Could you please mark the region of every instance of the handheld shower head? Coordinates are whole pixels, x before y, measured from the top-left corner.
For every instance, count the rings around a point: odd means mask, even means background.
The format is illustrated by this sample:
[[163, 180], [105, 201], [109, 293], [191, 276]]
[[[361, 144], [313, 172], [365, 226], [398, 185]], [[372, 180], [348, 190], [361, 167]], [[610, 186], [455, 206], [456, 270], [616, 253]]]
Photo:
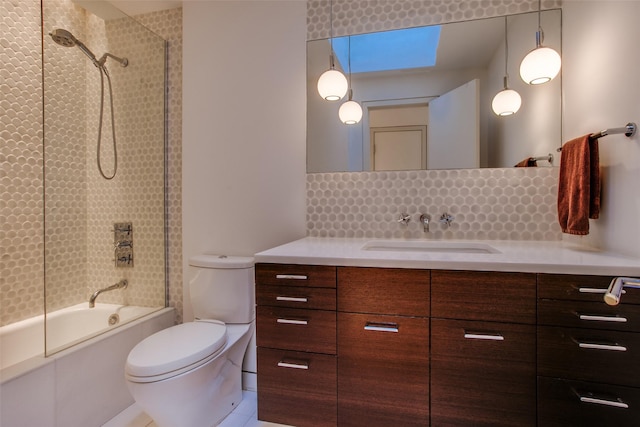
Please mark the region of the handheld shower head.
[[67, 47], [71, 47], [76, 46], [87, 56], [88, 56], [96, 67], [100, 67], [100, 64], [93, 53], [79, 40], [74, 37], [72, 33], [66, 30], [62, 29], [55, 29], [49, 34], [56, 43], [62, 46]]

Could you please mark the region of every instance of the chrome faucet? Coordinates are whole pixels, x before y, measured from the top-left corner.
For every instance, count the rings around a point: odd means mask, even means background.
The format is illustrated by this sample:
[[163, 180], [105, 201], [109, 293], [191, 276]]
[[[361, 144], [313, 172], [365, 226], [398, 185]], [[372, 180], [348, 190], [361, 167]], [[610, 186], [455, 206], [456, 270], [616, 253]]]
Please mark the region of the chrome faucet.
[[430, 215], [426, 214], [421, 214], [419, 218], [420, 223], [423, 225], [423, 231], [426, 232], [424, 233], [429, 232], [429, 226], [431, 218]]
[[108, 287], [100, 289], [93, 293], [89, 300], [89, 308], [94, 308], [95, 306], [95, 301], [99, 295], [103, 292], [106, 292], [119, 289], [123, 289], [127, 288], [128, 284], [128, 282], [126, 279], [122, 279], [117, 283]]

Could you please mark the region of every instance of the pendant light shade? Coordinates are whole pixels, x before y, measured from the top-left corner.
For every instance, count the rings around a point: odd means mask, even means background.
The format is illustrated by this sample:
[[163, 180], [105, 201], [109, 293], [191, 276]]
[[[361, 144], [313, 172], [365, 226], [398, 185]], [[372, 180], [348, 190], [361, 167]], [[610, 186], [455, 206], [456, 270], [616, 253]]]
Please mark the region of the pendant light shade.
[[503, 81], [503, 85], [504, 89], [495, 95], [492, 102], [492, 109], [497, 116], [506, 116], [515, 114], [519, 109], [522, 102], [521, 97], [517, 91], [508, 88], [508, 55], [509, 51], [508, 46], [508, 36], [507, 18], [505, 15], [505, 28], [504, 32], [505, 38], [505, 73]]
[[532, 85], [542, 84], [550, 81], [558, 75], [561, 67], [561, 57], [554, 49], [542, 46], [544, 39], [544, 33], [541, 26], [541, 0], [538, 0], [538, 30], [536, 33], [536, 48], [529, 52], [522, 61], [520, 67], [520, 76], [525, 83]]
[[520, 74], [523, 81], [529, 84], [534, 85], [546, 83], [557, 76], [561, 67], [561, 57], [556, 51], [550, 48], [539, 46], [528, 54], [523, 60], [520, 66]]
[[323, 73], [318, 80], [317, 84], [318, 92], [323, 99], [330, 101], [334, 101], [342, 99], [348, 91], [348, 84], [347, 79], [344, 74], [332, 68]]
[[510, 89], [505, 89], [494, 96], [492, 103], [492, 108], [495, 114], [502, 116], [506, 116], [514, 114], [518, 111], [521, 105], [521, 97], [517, 91]]
[[329, 69], [322, 74], [318, 80], [317, 85], [318, 92], [322, 98], [328, 101], [336, 101], [341, 99], [346, 95], [348, 88], [348, 84], [347, 79], [343, 73], [335, 69], [335, 64], [333, 50], [333, 0], [330, 3], [330, 57], [329, 55], [330, 62]]
[[338, 114], [341, 121], [345, 124], [355, 124], [359, 123], [362, 118], [363, 114], [363, 110], [359, 103], [351, 99], [351, 92], [350, 95], [349, 100], [344, 103], [340, 106]]

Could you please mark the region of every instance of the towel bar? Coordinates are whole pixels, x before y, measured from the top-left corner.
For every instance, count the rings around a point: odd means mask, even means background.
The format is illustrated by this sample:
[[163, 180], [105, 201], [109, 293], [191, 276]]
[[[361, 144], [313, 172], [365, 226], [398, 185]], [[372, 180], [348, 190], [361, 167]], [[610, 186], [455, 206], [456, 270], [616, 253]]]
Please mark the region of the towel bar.
[[598, 139], [598, 138], [612, 134], [617, 134], [624, 133], [626, 137], [631, 137], [635, 135], [638, 126], [634, 123], [630, 122], [626, 126], [618, 128], [612, 128], [603, 130], [590, 136], [593, 139]]
[[[637, 129], [637, 125], [633, 122], [629, 122], [626, 126], [617, 128], [612, 128], [606, 129], [596, 133], [591, 134], [590, 137], [593, 140], [598, 139], [604, 136], [615, 134], [619, 134], [624, 133], [625, 136], [629, 137], [633, 137], [636, 133]], [[558, 152], [562, 151], [562, 147], [557, 149]]]
[[552, 164], [553, 164], [553, 160], [554, 158], [552, 154], [550, 152], [548, 155], [544, 156], [534, 157], [530, 157], [529, 160], [534, 161], [547, 161]]

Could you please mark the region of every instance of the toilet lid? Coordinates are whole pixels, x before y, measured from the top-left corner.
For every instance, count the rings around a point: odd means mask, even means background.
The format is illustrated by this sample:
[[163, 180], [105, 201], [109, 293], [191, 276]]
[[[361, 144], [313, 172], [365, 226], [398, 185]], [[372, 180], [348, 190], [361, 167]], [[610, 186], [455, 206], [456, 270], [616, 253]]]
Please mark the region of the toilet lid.
[[204, 359], [223, 348], [227, 340], [227, 333], [225, 323], [218, 321], [194, 321], [172, 326], [146, 338], [136, 345], [129, 354], [126, 365], [126, 373], [131, 376], [140, 377], [150, 377], [168, 373], [186, 367]]

